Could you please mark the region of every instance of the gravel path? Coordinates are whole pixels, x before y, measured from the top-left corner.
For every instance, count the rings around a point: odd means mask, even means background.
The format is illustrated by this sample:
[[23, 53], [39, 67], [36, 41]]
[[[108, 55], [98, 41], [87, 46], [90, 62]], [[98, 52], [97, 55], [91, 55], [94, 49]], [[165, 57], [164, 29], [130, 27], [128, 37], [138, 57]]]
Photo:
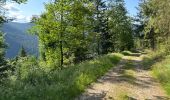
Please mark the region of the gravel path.
[[[102, 77], [101, 78], [97, 80], [97, 82], [90, 85], [84, 93], [77, 98], [75, 99], [78, 100], [170, 100], [165, 93], [165, 92], [161, 87], [159, 83], [151, 76], [149, 71], [147, 70], [143, 70], [142, 67], [141, 63], [142, 61], [142, 57], [135, 57], [129, 56], [131, 57], [125, 56], [124, 56], [122, 61], [118, 64], [118, 66], [112, 69]], [[124, 72], [128, 72], [127, 74]], [[125, 67], [129, 66], [128, 67], [128, 68]]]

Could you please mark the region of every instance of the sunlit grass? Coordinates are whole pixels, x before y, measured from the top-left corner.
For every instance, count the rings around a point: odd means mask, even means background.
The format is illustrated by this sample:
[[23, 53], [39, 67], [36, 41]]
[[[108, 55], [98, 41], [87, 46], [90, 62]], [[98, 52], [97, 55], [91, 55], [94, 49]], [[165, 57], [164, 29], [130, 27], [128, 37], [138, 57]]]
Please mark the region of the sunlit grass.
[[[94, 82], [100, 77], [106, 73], [110, 68], [115, 67], [117, 63], [121, 60], [122, 55], [120, 54], [109, 54], [94, 59], [90, 61], [86, 61], [74, 66], [68, 67], [62, 70], [51, 71], [51, 72], [46, 71], [42, 71], [35, 66], [32, 66], [33, 70], [34, 71], [21, 73], [21, 77], [24, 77], [20, 79], [15, 78], [15, 76], [13, 76], [8, 80], [4, 81], [7, 83], [5, 83], [1, 86], [0, 87], [0, 100], [73, 100], [74, 98], [82, 93], [90, 83]], [[32, 63], [28, 64], [23, 62], [24, 67], [23, 68], [29, 69], [29, 64], [33, 65]]]
[[131, 70], [125, 70], [123, 74], [123, 77], [130, 79], [135, 79], [135, 71]]
[[152, 73], [153, 71], [153, 74], [160, 82], [164, 88], [167, 92], [168, 95], [170, 95], [170, 56], [169, 56], [165, 58], [166, 59], [162, 61], [157, 63], [152, 66], [153, 68]]
[[132, 52], [130, 51], [124, 51], [120, 53], [124, 54], [122, 55], [128, 56], [132, 54]]
[[167, 53], [165, 48], [163, 48], [154, 52], [150, 50], [145, 51], [149, 54], [143, 57], [143, 68], [146, 69], [151, 69], [152, 75], [159, 80], [159, 81], [162, 85], [163, 87], [166, 91], [169, 96], [170, 94], [170, 56], [165, 56], [169, 53]]
[[121, 87], [121, 89], [118, 85], [117, 87], [115, 87], [113, 91], [108, 94], [108, 96], [112, 98], [111, 100], [129, 100], [128, 93], [129, 95], [129, 91], [125, 88], [127, 87]]

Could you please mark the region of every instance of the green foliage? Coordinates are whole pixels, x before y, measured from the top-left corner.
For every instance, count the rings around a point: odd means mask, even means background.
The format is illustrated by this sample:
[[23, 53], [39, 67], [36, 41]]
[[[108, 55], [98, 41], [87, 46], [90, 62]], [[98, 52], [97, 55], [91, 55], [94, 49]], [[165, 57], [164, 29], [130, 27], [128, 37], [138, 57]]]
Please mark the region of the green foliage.
[[22, 47], [19, 53], [20, 58], [21, 57], [26, 57], [27, 55], [27, 54], [23, 46]]
[[16, 68], [17, 68], [16, 73], [11, 76], [6, 80], [4, 82], [0, 87], [0, 99], [3, 100], [33, 100], [40, 100], [38, 99], [45, 100], [72, 100], [82, 92], [83, 92], [88, 85], [93, 82], [104, 74], [111, 68], [117, 64], [120, 60], [122, 56], [123, 55], [117, 54], [107, 54], [109, 55], [102, 56], [90, 61], [86, 61], [74, 66], [71, 66], [62, 70], [59, 70], [47, 72], [43, 71], [37, 64], [36, 60], [33, 58], [23, 58], [17, 61]]
[[124, 54], [122, 55], [128, 56], [132, 54], [132, 52], [130, 51], [124, 51], [120, 53]]
[[109, 23], [110, 31], [112, 35], [112, 39], [111, 41], [113, 42], [112, 49], [116, 51], [120, 51], [129, 50], [133, 48], [133, 36], [132, 25], [130, 17], [127, 16], [127, 12], [125, 6], [124, 0], [114, 0], [110, 3], [109, 16], [109, 20], [110, 18]]
[[170, 83], [170, 56], [168, 56], [165, 58], [166, 59], [153, 65], [153, 73], [156, 78], [160, 81], [160, 84], [161, 82], [163, 86], [167, 92], [168, 95], [170, 95], [170, 87], [169, 89]]
[[5, 72], [6, 71], [8, 66], [7, 67], [7, 62], [4, 57], [5, 55], [6, 44], [4, 43], [3, 34], [1, 31], [0, 34], [0, 78], [3, 78], [1, 76], [3, 76]]
[[91, 1], [87, 0], [82, 1], [76, 0], [59, 0], [52, 3], [46, 4], [46, 12], [43, 13], [40, 18], [36, 19], [35, 23], [36, 25], [31, 29], [32, 33], [36, 33], [39, 38], [39, 45], [41, 60], [45, 62], [48, 66], [52, 66], [53, 69], [66, 67], [68, 65], [64, 62], [71, 62], [78, 63], [91, 58], [95, 57], [96, 55], [105, 54], [112, 52], [116, 50], [126, 50], [124, 49], [130, 50], [133, 46], [132, 26], [130, 18], [127, 16], [127, 12], [124, 6], [124, 0], [118, 1], [114, 1], [113, 5], [108, 9], [109, 5], [105, 1], [101, 0], [95, 0]]
[[54, 3], [47, 4], [46, 7], [46, 12], [40, 16], [42, 17], [38, 18], [35, 23], [37, 25], [31, 30], [38, 35], [40, 44], [40, 53], [43, 58], [43, 59], [49, 66], [56, 65], [53, 67], [63, 67], [64, 61], [67, 60], [74, 55], [75, 59], [74, 60], [75, 62], [79, 62], [85, 60], [88, 49], [86, 48], [88, 48], [90, 44], [89, 40], [92, 38], [90, 36], [92, 32], [88, 30], [91, 28], [90, 23], [91, 17], [92, 15], [90, 10], [90, 6], [89, 2], [85, 0], [83, 2], [75, 0], [59, 0]]
[[22, 80], [27, 79], [29, 79], [29, 77], [33, 78], [32, 77], [34, 76], [29, 76], [30, 75], [37, 74], [39, 74], [35, 72], [40, 70], [38, 66], [38, 61], [37, 63], [36, 58], [32, 57], [20, 57], [22, 58], [17, 58], [19, 59], [15, 62], [15, 66], [13, 67], [15, 67], [14, 72], [15, 74], [13, 75], [17, 76], [16, 79], [22, 79], [20, 80], [24, 79]]
[[[6, 77], [6, 71], [8, 70], [9, 66], [8, 64], [7, 66], [7, 60], [6, 62], [4, 55], [5, 57], [5, 54], [6, 44], [4, 43], [3, 34], [0, 30], [0, 79], [2, 75], [3, 77], [5, 75]], [[2, 24], [6, 21], [6, 16], [5, 18], [4, 13], [1, 12], [2, 9], [3, 11], [3, 9], [2, 5], [6, 3], [8, 1], [14, 1], [18, 3], [23, 3], [27, 1], [28, 0], [1, 0], [0, 3], [0, 9], [1, 7], [0, 12], [0, 28]]]
[[3, 35], [0, 31], [0, 66], [2, 66], [4, 61], [4, 57], [6, 45], [5, 45], [3, 37]]
[[[21, 50], [20, 56], [10, 62], [11, 68], [8, 73], [8, 77], [4, 80], [0, 86], [0, 99], [5, 100], [40, 100], [38, 99], [47, 100], [71, 100], [73, 99], [82, 92], [83, 92], [88, 85], [96, 80], [103, 75], [111, 68], [117, 64], [120, 60], [122, 55], [118, 54], [107, 54], [107, 53], [115, 51], [120, 51], [129, 50], [133, 48], [133, 35], [132, 27], [131, 18], [127, 16], [127, 12], [123, 0], [113, 0], [113, 2], [108, 4], [103, 0], [56, 0], [45, 5], [46, 11], [38, 18], [33, 18], [32, 22], [36, 24], [30, 31], [38, 36], [39, 42], [40, 59], [38, 61], [36, 58], [27, 56], [23, 47]], [[21, 3], [25, 2], [27, 0], [12, 0]], [[106, 54], [108, 55], [98, 56], [96, 57], [97, 54]], [[95, 59], [88, 61], [84, 61], [93, 58]]]
[[169, 26], [170, 25], [169, 22], [170, 18], [169, 14], [170, 10], [168, 8], [170, 7], [169, 3], [170, 1], [166, 0], [142, 0], [142, 2], [140, 4], [140, 12], [141, 16], [142, 16], [140, 20], [143, 22], [144, 29], [143, 31], [145, 34], [145, 45], [155, 50], [160, 48], [159, 47], [160, 43], [166, 43], [169, 39], [169, 33], [170, 35]]
[[164, 57], [170, 54], [169, 50], [170, 52], [169, 48], [170, 48], [168, 44], [169, 44], [169, 40], [168, 39], [167, 43], [158, 44], [160, 45], [158, 47], [160, 48], [158, 49], [157, 50], [153, 52], [153, 50], [148, 50], [145, 52], [149, 54], [146, 56], [144, 56], [143, 61], [144, 69], [150, 69], [150, 66], [156, 62], [161, 60], [165, 58]]
[[95, 38], [94, 36], [95, 45], [94, 43], [95, 47], [93, 48], [95, 48], [98, 55], [103, 54], [108, 54], [106, 53], [111, 52], [111, 48], [112, 44], [111, 39], [111, 34], [109, 33], [108, 20], [109, 22], [108, 17], [107, 2], [106, 4], [104, 0], [93, 0], [92, 4], [93, 3], [94, 4], [93, 17], [94, 25], [94, 29], [93, 29], [96, 34]]
[[148, 53], [147, 51], [148, 55], [143, 57], [143, 68], [146, 69], [151, 69], [151, 67], [154, 63], [163, 59], [165, 57], [163, 56], [167, 56], [162, 52], [158, 51], [152, 52], [154, 51], [148, 51]]
[[166, 49], [170, 47], [167, 45], [163, 45], [163, 44], [159, 46], [161, 48], [157, 50], [153, 52], [154, 51], [147, 51], [148, 55], [146, 56], [144, 56], [143, 61], [143, 65], [144, 69], [150, 69], [155, 77], [156, 78], [158, 79], [164, 88], [167, 92], [168, 95], [170, 95], [170, 87], [169, 89], [170, 83], [170, 59], [169, 52], [167, 52], [168, 50]]

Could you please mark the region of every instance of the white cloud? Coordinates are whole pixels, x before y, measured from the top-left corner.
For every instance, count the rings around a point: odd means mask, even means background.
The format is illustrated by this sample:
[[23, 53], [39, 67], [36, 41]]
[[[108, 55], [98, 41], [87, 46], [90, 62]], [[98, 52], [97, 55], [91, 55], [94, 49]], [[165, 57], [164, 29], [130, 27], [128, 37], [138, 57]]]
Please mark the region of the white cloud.
[[3, 6], [6, 10], [14, 11], [18, 12], [16, 11], [19, 11], [19, 8], [17, 8], [15, 3], [7, 3], [7, 4]]
[[2, 7], [7, 11], [6, 15], [8, 16], [6, 17], [14, 18], [15, 19], [14, 22], [30, 22], [31, 18], [31, 16], [27, 16], [23, 15], [21, 10], [18, 8], [16, 3], [8, 3]]

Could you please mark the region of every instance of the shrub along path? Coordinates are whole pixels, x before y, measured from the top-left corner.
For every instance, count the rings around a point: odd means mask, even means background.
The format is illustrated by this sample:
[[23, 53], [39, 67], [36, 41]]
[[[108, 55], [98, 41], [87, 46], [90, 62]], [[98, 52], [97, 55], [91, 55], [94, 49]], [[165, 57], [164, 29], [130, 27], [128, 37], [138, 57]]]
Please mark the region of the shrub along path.
[[102, 77], [101, 78], [97, 80], [97, 82], [90, 85], [83, 94], [76, 98], [76, 100], [170, 100], [170, 98], [168, 98], [165, 92], [162, 88], [158, 81], [153, 78], [149, 70], [144, 70], [142, 67], [142, 56], [139, 56], [135, 55], [137, 56], [124, 56], [122, 60], [118, 65], [119, 66], [115, 67], [112, 69]]

